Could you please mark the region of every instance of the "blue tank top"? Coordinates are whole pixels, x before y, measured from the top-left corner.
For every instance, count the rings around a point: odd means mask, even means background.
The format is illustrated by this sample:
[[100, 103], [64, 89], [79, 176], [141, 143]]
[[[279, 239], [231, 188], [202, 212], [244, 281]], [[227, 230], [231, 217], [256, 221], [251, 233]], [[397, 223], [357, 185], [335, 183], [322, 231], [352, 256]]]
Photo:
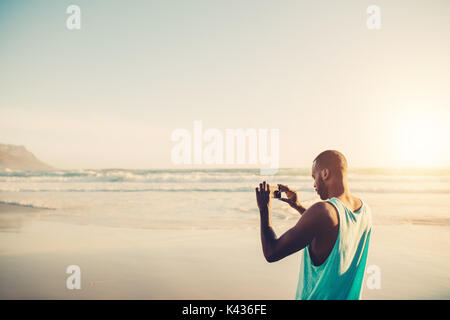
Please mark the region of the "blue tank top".
[[326, 260], [319, 266], [315, 266], [312, 261], [309, 253], [310, 244], [304, 249], [295, 299], [300, 300], [320, 300], [324, 299], [329, 300], [356, 300], [360, 298], [368, 252], [372, 221], [370, 208], [363, 202], [362, 207], [357, 211], [353, 212], [348, 208], [337, 198], [332, 198], [327, 201], [332, 204], [337, 210], [339, 219], [339, 230], [337, 238], [333, 248]]

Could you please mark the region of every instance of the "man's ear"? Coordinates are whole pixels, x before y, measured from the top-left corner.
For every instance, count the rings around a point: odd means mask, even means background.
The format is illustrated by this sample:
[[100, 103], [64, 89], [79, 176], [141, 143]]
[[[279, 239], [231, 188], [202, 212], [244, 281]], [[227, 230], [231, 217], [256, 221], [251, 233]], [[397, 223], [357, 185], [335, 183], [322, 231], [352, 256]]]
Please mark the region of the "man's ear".
[[330, 176], [330, 172], [328, 168], [325, 168], [321, 170], [321, 175], [323, 180], [327, 180]]

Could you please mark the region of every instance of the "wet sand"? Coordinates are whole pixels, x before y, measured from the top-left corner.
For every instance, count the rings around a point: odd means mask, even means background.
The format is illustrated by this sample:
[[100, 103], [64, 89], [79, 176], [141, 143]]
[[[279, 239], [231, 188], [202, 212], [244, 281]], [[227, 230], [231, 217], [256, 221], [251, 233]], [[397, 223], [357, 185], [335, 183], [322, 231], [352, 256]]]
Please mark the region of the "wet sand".
[[0, 203], [0, 214], [9, 213], [25, 213], [36, 212], [40, 210], [40, 209], [35, 208], [21, 205], [12, 204], [4, 203]]
[[[258, 230], [164, 230], [116, 228], [93, 225], [80, 225], [50, 221], [50, 218], [28, 218], [16, 232], [0, 232], [0, 299], [294, 299], [301, 255], [297, 253], [279, 262], [268, 264], [262, 254]], [[410, 225], [374, 226], [368, 263], [379, 265], [381, 272], [381, 290], [371, 290], [364, 288], [363, 299], [450, 299], [450, 294], [449, 261], [450, 244], [448, 238], [449, 226]], [[67, 290], [66, 285], [66, 267], [74, 264], [81, 268], [81, 290]], [[277, 228], [276, 232], [279, 236], [284, 230]]]
[[33, 219], [39, 214], [41, 210], [36, 208], [16, 204], [0, 203], [0, 232], [20, 232], [21, 228], [26, 224], [32, 220], [29, 219]]

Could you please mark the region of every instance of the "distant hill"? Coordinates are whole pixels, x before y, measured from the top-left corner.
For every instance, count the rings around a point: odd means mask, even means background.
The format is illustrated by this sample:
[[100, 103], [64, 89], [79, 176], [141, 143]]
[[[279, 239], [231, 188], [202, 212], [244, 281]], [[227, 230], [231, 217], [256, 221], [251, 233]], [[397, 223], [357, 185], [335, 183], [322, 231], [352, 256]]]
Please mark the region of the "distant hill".
[[38, 159], [30, 152], [23, 146], [12, 145], [4, 144], [0, 144], [0, 169], [7, 169], [7, 168], [15, 170], [45, 170], [52, 169], [52, 167], [44, 163]]

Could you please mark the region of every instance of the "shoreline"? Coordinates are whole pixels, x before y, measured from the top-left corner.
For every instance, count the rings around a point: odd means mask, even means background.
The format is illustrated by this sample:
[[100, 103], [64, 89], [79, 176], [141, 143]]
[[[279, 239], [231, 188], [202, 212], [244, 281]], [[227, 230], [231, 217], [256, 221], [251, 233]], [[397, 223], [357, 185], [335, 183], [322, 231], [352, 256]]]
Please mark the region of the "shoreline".
[[0, 201], [0, 214], [11, 213], [30, 213], [37, 212], [43, 210], [52, 210], [54, 209], [46, 208], [40, 208], [34, 207], [30, 205], [24, 205], [16, 203], [12, 203], [4, 202]]

